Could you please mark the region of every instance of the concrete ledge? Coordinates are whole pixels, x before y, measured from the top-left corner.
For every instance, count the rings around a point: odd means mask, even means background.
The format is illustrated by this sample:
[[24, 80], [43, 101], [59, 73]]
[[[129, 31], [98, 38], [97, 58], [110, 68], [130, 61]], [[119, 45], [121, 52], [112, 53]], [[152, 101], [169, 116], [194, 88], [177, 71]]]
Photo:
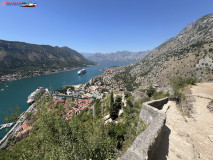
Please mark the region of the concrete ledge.
[[159, 109], [161, 109], [163, 105], [167, 103], [168, 102], [168, 98], [158, 99], [160, 100], [150, 101], [142, 104], [142, 106], [140, 114], [141, 119], [146, 123], [149, 124], [148, 128], [139, 135], [136, 138], [131, 146], [126, 152], [125, 154], [118, 158], [118, 160], [151, 160], [155, 153], [159, 145], [161, 140], [162, 130], [165, 124], [166, 118], [166, 114], [160, 111]]

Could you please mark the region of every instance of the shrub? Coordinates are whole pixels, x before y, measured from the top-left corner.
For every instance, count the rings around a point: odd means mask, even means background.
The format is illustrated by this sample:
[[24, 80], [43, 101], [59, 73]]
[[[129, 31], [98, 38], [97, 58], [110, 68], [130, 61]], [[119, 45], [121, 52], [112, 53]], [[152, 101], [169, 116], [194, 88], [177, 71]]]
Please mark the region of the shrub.
[[146, 91], [146, 95], [147, 94], [149, 98], [156, 92], [155, 87], [154, 89], [151, 85]]
[[168, 91], [167, 93], [165, 93], [161, 91], [157, 92], [155, 92], [152, 97], [154, 99], [159, 99], [164, 98], [169, 96], [169, 95]]
[[122, 98], [119, 96], [117, 96], [114, 103], [112, 105], [110, 109], [110, 116], [112, 120], [115, 120], [118, 116], [119, 111], [121, 108], [122, 102]]
[[74, 87], [72, 86], [66, 86], [60, 89], [56, 90], [57, 91], [61, 93], [66, 94], [67, 92], [68, 87], [69, 88], [74, 91]]
[[181, 102], [179, 101], [184, 100], [185, 96], [181, 91], [181, 89], [182, 89], [187, 86], [190, 85], [194, 85], [199, 81], [195, 78], [189, 77], [186, 78], [179, 76], [175, 77], [173, 77], [170, 79], [170, 83], [172, 87], [174, 92], [174, 96], [178, 98], [178, 102]]

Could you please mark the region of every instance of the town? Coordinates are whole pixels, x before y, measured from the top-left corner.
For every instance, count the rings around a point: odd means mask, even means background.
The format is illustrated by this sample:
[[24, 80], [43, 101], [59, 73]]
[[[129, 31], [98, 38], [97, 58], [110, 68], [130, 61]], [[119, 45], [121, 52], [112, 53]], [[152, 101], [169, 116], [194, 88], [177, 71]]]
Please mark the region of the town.
[[[53, 92], [52, 96], [54, 104], [49, 107], [53, 110], [59, 105], [64, 108], [64, 112], [62, 114], [65, 120], [68, 120], [74, 116], [80, 114], [83, 110], [92, 108], [96, 99], [102, 99], [107, 96], [110, 92], [115, 91], [124, 91], [126, 90], [122, 82], [123, 81], [117, 81], [113, 78], [119, 72], [123, 72], [124, 69], [122, 65], [121, 67], [109, 67], [104, 69], [104, 74], [103, 74], [91, 79], [90, 81], [85, 84], [71, 85], [66, 86]], [[15, 138], [15, 141], [20, 141], [29, 135], [29, 131], [33, 128], [33, 124], [32, 124], [30, 119], [30, 115], [36, 115], [37, 110], [36, 102], [30, 106], [28, 110], [21, 115], [19, 120], [16, 123], [13, 128], [5, 137], [1, 142], [1, 147], [8, 146], [6, 149], [11, 150], [13, 145], [7, 145], [7, 140], [13, 137]], [[18, 75], [13, 75], [9, 76], [4, 76], [5, 80], [9, 79], [13, 80]], [[47, 88], [44, 94], [44, 97], [49, 97], [51, 93]], [[106, 123], [110, 120], [108, 114], [105, 118]], [[122, 112], [118, 113], [121, 114]]]
[[61, 72], [68, 71], [76, 69], [76, 67], [72, 67], [74, 68], [68, 68], [56, 69], [44, 70], [32, 71], [26, 74], [27, 75], [23, 74], [8, 74], [1, 76], [0, 77], [0, 83], [11, 81], [17, 80], [25, 78], [35, 77], [37, 76], [51, 74]]

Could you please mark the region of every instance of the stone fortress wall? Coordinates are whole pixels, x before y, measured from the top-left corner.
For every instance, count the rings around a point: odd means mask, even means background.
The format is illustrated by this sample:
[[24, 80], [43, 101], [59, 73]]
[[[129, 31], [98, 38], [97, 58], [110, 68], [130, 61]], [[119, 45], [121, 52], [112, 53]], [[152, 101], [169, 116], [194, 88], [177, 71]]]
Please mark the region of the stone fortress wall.
[[162, 131], [166, 121], [166, 114], [163, 112], [161, 110], [166, 103], [168, 102], [168, 98], [164, 98], [162, 99], [156, 100], [143, 103], [141, 109], [140, 116], [143, 121], [149, 125], [147, 129], [137, 136], [130, 148], [127, 150], [125, 154], [118, 158], [118, 160], [151, 160], [155, 153], [160, 143], [161, 139]]

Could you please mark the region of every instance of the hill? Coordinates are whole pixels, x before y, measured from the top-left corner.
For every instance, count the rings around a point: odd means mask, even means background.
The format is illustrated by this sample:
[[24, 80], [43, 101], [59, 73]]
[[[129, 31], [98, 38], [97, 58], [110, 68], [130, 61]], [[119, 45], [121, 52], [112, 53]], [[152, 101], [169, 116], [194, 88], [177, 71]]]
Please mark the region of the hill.
[[144, 59], [137, 63], [126, 68], [128, 72], [137, 80], [134, 81], [145, 87], [146, 87], [152, 84], [157, 84], [161, 86], [166, 86], [168, 83], [170, 78], [176, 76], [190, 77], [194, 77], [200, 80], [209, 81], [213, 80], [213, 14], [208, 15], [204, 16], [188, 26], [180, 32], [177, 36], [170, 39], [151, 51], [149, 53]]
[[105, 61], [110, 62], [134, 62], [139, 61], [145, 57], [149, 52], [149, 51], [134, 52], [124, 51], [117, 51], [119, 52], [111, 53], [104, 53], [106, 54], [101, 53], [89, 54], [85, 54], [85, 57], [94, 62], [107, 62]]
[[70, 68], [84, 66], [89, 65], [93, 65], [94, 63], [89, 61], [85, 58], [79, 53], [67, 47], [55, 47], [48, 45], [43, 45], [31, 44], [22, 42], [8, 41], [0, 40], [0, 76], [8, 74], [14, 74], [14, 73], [22, 75], [28, 75], [32, 74], [33, 71], [41, 71], [39, 72], [50, 70], [57, 70], [57, 69], [61, 70], [65, 68]]

